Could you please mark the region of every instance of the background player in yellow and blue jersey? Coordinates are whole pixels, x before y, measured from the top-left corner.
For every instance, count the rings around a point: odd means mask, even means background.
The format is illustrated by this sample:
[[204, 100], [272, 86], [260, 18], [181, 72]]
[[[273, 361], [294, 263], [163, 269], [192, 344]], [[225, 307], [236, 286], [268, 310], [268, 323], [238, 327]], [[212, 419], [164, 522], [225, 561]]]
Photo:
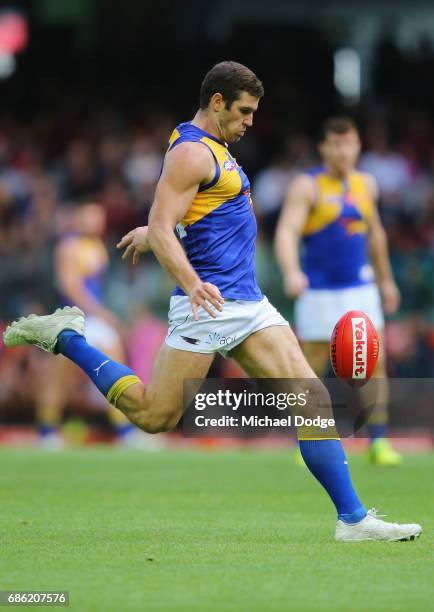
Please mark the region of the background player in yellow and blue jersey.
[[[295, 299], [295, 322], [297, 335], [302, 342], [304, 354], [318, 376], [325, 376], [329, 363], [329, 341], [335, 324], [344, 313], [353, 309], [362, 310], [371, 318], [380, 336], [381, 354], [374, 376], [385, 379], [386, 375], [383, 329], [384, 325], [382, 306], [387, 314], [394, 314], [399, 304], [399, 292], [394, 282], [388, 255], [387, 240], [376, 206], [377, 188], [374, 176], [355, 170], [360, 151], [360, 140], [356, 124], [350, 118], [337, 116], [329, 119], [325, 122], [319, 147], [323, 165], [294, 179], [289, 188], [276, 233], [276, 252], [282, 271], [285, 293]], [[387, 409], [387, 384], [380, 385], [380, 395], [368, 423], [371, 443], [368, 456], [373, 463], [384, 465], [397, 465], [401, 458], [386, 439]]]
[[[102, 239], [106, 228], [106, 211], [100, 203], [84, 200], [76, 203], [69, 211], [67, 224], [68, 230], [58, 239], [54, 252], [55, 283], [59, 298], [59, 302], [62, 306], [75, 304], [87, 314], [86, 325], [86, 335], [89, 341], [103, 351], [112, 359], [122, 362], [126, 358], [122, 339], [123, 327], [117, 316], [104, 305], [104, 288], [106, 272], [109, 260], [108, 251]], [[73, 388], [79, 383], [81, 374], [70, 361], [63, 358], [48, 360], [45, 365], [44, 384], [40, 386], [36, 398], [36, 414], [40, 436], [40, 445], [48, 449], [56, 449], [63, 446], [64, 441], [59, 432], [64, 409]], [[128, 421], [121, 412], [106, 404], [110, 411], [109, 415], [120, 443], [129, 446], [143, 445], [145, 435]]]
[[[202, 82], [199, 109], [191, 121], [178, 127], [171, 139], [149, 218], [149, 227], [135, 228], [120, 241], [119, 248], [126, 247], [125, 258], [132, 253], [134, 262], [144, 252], [151, 249], [165, 270], [178, 284], [169, 309], [169, 333], [156, 359], [151, 381], [145, 386], [131, 369], [111, 359], [88, 343], [84, 336], [84, 315], [77, 307], [67, 308], [43, 317], [33, 315], [10, 324], [4, 335], [5, 346], [32, 343], [50, 352], [62, 354], [81, 367], [110, 402], [124, 412], [130, 420], [147, 432], [155, 433], [172, 429], [182, 417], [184, 379], [204, 379], [217, 351], [229, 352], [252, 378], [286, 378], [289, 388], [294, 388], [298, 379], [310, 379], [312, 384], [311, 405], [305, 409], [332, 417], [330, 399], [324, 386], [317, 380], [288, 324], [262, 294], [256, 282], [255, 259], [256, 225], [247, 178], [240, 167], [227, 151], [228, 144], [240, 139], [253, 122], [253, 116], [264, 93], [262, 84], [250, 69], [235, 62], [223, 62], [211, 68]], [[308, 469], [327, 491], [337, 510], [336, 540], [343, 541], [415, 539], [422, 531], [418, 524], [400, 525], [379, 520], [376, 511], [367, 511], [353, 487], [344, 451], [335, 427], [322, 432], [303, 427], [298, 431], [301, 452]], [[183, 240], [184, 249], [173, 232], [177, 224]]]

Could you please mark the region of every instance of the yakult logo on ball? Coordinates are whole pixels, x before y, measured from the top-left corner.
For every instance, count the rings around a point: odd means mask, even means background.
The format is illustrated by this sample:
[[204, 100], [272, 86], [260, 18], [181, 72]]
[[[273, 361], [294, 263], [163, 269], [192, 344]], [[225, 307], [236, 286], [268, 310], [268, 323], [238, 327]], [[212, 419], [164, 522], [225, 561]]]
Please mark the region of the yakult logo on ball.
[[353, 341], [353, 378], [360, 379], [366, 378], [367, 368], [367, 332], [365, 319], [358, 317], [351, 318], [352, 325]]

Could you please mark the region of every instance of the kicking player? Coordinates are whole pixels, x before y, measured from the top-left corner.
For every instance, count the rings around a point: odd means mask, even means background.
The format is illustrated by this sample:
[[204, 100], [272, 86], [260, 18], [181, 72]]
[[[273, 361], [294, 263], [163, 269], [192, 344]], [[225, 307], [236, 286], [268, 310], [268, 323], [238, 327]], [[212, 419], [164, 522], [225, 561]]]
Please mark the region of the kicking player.
[[[360, 150], [360, 140], [356, 124], [347, 117], [335, 117], [325, 121], [319, 149], [323, 162], [322, 166], [295, 178], [289, 188], [276, 233], [276, 255], [282, 271], [285, 293], [292, 298], [297, 298], [295, 305], [295, 317], [296, 333], [301, 341], [304, 354], [317, 375], [324, 378], [329, 364], [329, 342], [334, 326], [341, 316], [350, 310], [362, 310], [369, 316], [377, 330], [380, 338], [380, 355], [374, 376], [384, 380], [386, 376], [384, 344], [384, 321], [381, 302], [386, 313], [391, 315], [398, 308], [400, 296], [393, 278], [387, 250], [387, 239], [376, 208], [377, 186], [373, 176], [355, 170]], [[397, 466], [402, 458], [391, 446], [386, 437], [388, 392], [385, 382], [379, 388], [379, 396], [368, 422], [370, 441], [368, 457], [373, 464], [385, 466]], [[301, 265], [299, 253], [300, 237], [303, 243], [303, 261]], [[369, 402], [362, 389], [362, 401]]]
[[[178, 284], [170, 303], [168, 336], [156, 360], [153, 376], [146, 388], [130, 368], [111, 360], [86, 342], [84, 335], [84, 316], [78, 308], [67, 308], [43, 317], [31, 315], [13, 323], [4, 334], [5, 345], [31, 343], [51, 352], [63, 354], [81, 367], [110, 402], [122, 410], [130, 420], [146, 431], [155, 433], [172, 429], [181, 418], [183, 407], [183, 379], [205, 378], [216, 351], [231, 355], [251, 377], [311, 379], [313, 399], [305, 414], [315, 414], [319, 404], [323, 405], [322, 415], [332, 417], [330, 402], [326, 389], [315, 376], [288, 324], [262, 294], [256, 282], [255, 263], [256, 224], [247, 177], [226, 146], [239, 140], [253, 123], [253, 116], [264, 93], [261, 83], [251, 70], [235, 62], [221, 62], [208, 71], [201, 86], [199, 110], [191, 121], [179, 125], [171, 136], [147, 227], [134, 229], [121, 240], [118, 247], [125, 248], [124, 257], [132, 256], [135, 263], [141, 253], [151, 249], [166, 271]], [[373, 510], [366, 511], [352, 484], [344, 451], [335, 429], [326, 432], [327, 439], [305, 431], [299, 430], [299, 443], [304, 460], [310, 471], [326, 490], [335, 505], [338, 517], [335, 536], [338, 541], [382, 540], [409, 540], [421, 534], [421, 526], [414, 524], [401, 525], [382, 521]], [[173, 234], [176, 226], [183, 243], [184, 249]], [[228, 340], [223, 350], [220, 341], [222, 336]]]

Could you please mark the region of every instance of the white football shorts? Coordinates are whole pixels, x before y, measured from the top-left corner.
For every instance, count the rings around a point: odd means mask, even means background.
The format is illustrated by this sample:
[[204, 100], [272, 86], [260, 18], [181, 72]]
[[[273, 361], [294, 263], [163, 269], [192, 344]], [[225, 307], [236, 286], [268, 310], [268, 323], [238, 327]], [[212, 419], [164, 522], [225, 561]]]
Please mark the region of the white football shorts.
[[351, 310], [359, 310], [364, 312], [371, 320], [377, 330], [382, 330], [384, 326], [384, 320], [379, 292], [376, 284], [369, 284], [341, 289], [308, 289], [295, 301], [295, 327], [298, 338], [302, 341], [329, 341], [335, 325], [342, 315]]
[[264, 295], [262, 300], [257, 302], [226, 299], [222, 310], [215, 319], [200, 307], [197, 322], [193, 317], [190, 299], [186, 296], [172, 296], [170, 302], [168, 335], [165, 340], [166, 344], [173, 348], [193, 352], [209, 354], [218, 352], [227, 358], [229, 352], [253, 333], [262, 329], [273, 326], [288, 326], [288, 323]]

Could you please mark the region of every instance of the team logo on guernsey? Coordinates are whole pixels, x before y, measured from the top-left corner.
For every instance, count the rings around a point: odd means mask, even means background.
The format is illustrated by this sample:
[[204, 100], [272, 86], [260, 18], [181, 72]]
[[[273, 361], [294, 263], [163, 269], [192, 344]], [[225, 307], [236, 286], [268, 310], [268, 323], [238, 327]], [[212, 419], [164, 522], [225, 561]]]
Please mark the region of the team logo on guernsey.
[[227, 159], [226, 159], [223, 164], [223, 168], [227, 171], [232, 171], [237, 168], [237, 165], [235, 159], [231, 158], [228, 153], [227, 155]]
[[367, 371], [367, 332], [365, 319], [358, 317], [351, 318], [352, 325], [353, 341], [353, 372], [352, 377], [355, 379], [365, 379]]

